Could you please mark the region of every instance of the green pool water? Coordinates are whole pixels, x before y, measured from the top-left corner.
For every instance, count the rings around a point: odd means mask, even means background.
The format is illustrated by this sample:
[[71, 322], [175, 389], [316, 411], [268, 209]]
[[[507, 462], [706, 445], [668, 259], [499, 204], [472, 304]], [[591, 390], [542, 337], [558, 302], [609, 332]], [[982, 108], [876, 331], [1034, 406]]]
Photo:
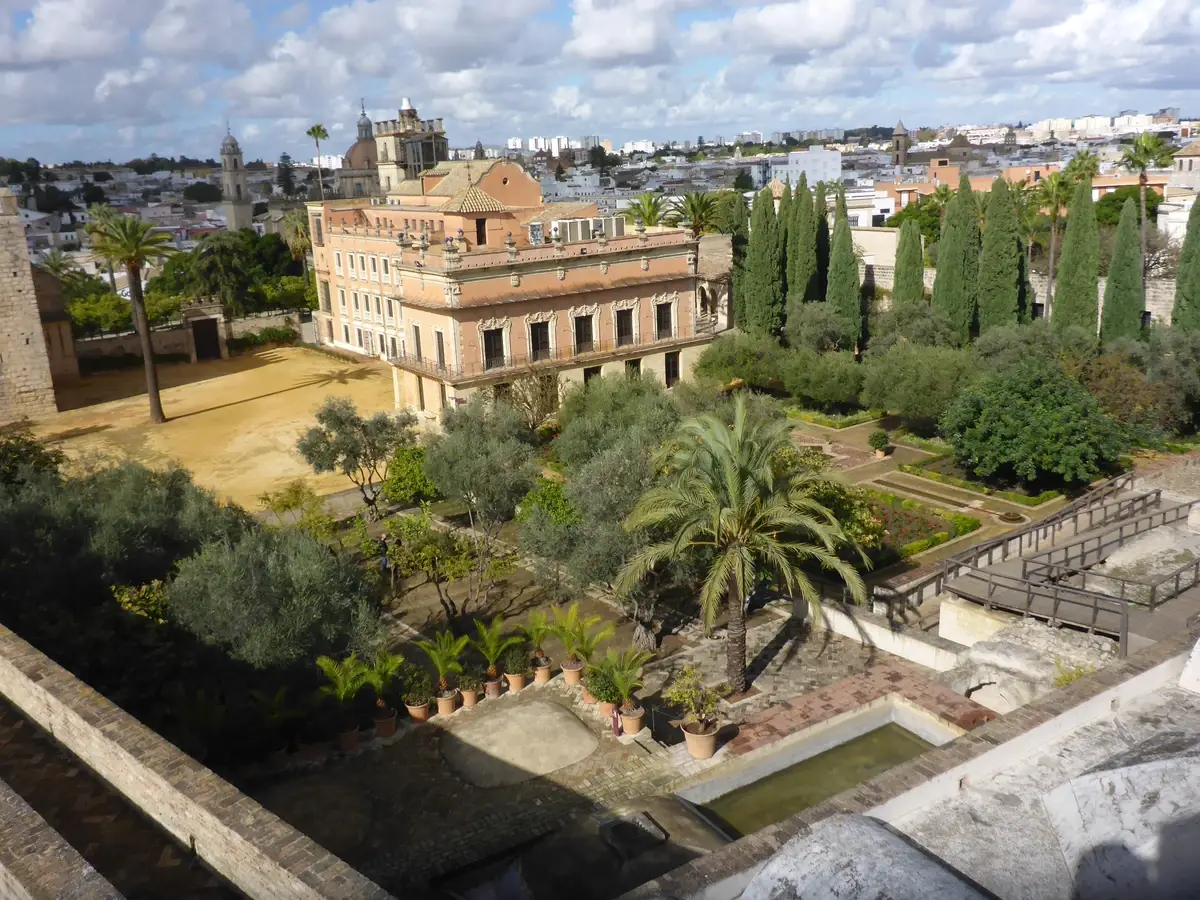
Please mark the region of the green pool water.
[[842, 791], [855, 786], [929, 749], [932, 745], [894, 722], [879, 728], [710, 801], [702, 807], [739, 835], [750, 834], [821, 802]]

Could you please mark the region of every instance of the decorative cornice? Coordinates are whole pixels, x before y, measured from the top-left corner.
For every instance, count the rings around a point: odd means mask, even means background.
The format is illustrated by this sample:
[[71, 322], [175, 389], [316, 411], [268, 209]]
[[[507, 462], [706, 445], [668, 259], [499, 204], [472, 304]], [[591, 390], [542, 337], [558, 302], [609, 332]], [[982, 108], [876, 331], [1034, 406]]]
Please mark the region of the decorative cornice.
[[613, 308], [616, 310], [637, 309], [640, 301], [640, 297], [628, 297], [615, 300], [612, 303]]
[[526, 325], [538, 323], [553, 323], [556, 318], [556, 311], [537, 311], [524, 315]]
[[497, 329], [509, 329], [511, 325], [510, 316], [502, 316], [481, 320], [477, 323], [478, 329], [481, 334], [485, 331]]
[[599, 303], [593, 303], [570, 307], [568, 311], [569, 318], [573, 319], [580, 316], [596, 316], [599, 311]]

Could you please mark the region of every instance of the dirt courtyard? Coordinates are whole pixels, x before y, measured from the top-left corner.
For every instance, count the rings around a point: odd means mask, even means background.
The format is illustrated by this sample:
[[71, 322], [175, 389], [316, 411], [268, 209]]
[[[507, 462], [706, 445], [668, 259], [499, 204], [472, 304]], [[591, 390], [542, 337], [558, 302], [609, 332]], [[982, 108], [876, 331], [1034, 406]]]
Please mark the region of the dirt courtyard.
[[343, 361], [301, 348], [275, 348], [218, 361], [159, 365], [162, 400], [168, 423], [150, 425], [142, 369], [94, 374], [59, 393], [60, 414], [37, 423], [37, 436], [62, 447], [73, 460], [132, 458], [155, 468], [174, 461], [193, 472], [196, 482], [255, 511], [259, 494], [305, 476], [319, 493], [330, 493], [354, 487], [340, 474], [315, 476], [293, 448], [301, 432], [312, 423], [315, 410], [328, 395], [349, 397], [363, 413], [394, 409], [390, 369], [384, 363]]

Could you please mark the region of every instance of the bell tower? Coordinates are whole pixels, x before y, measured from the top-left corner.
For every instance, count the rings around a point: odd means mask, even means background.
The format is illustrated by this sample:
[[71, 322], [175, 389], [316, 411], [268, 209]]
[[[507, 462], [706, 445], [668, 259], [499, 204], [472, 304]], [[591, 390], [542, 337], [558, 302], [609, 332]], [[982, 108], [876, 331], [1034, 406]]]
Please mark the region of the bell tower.
[[253, 217], [253, 208], [247, 184], [242, 152], [236, 140], [227, 128], [227, 134], [222, 143], [221, 150], [221, 182], [224, 210], [227, 230], [233, 231], [252, 227]]

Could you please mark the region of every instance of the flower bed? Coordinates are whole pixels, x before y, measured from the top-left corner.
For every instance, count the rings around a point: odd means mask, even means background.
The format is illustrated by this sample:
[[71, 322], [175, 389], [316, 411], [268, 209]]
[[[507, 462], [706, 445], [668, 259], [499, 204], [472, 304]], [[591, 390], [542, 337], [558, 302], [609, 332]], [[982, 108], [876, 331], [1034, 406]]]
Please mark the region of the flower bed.
[[968, 478], [965, 472], [958, 468], [949, 454], [943, 454], [912, 464], [903, 464], [899, 466], [900, 471], [939, 483], [969, 491], [994, 497], [1026, 506], [1036, 507], [1062, 496], [1063, 492], [1057, 489], [1050, 489], [1034, 495], [1015, 490], [998, 489]]
[[978, 529], [982, 525], [979, 519], [923, 504], [917, 501], [878, 491], [869, 490], [872, 512], [883, 521], [885, 529], [885, 541], [875, 560], [877, 565], [914, 556], [933, 547]]
[[841, 429], [881, 419], [886, 413], [882, 410], [862, 410], [854, 413], [844, 414], [828, 414], [813, 410], [800, 407], [787, 407], [786, 412], [788, 417], [797, 420], [833, 429]]

